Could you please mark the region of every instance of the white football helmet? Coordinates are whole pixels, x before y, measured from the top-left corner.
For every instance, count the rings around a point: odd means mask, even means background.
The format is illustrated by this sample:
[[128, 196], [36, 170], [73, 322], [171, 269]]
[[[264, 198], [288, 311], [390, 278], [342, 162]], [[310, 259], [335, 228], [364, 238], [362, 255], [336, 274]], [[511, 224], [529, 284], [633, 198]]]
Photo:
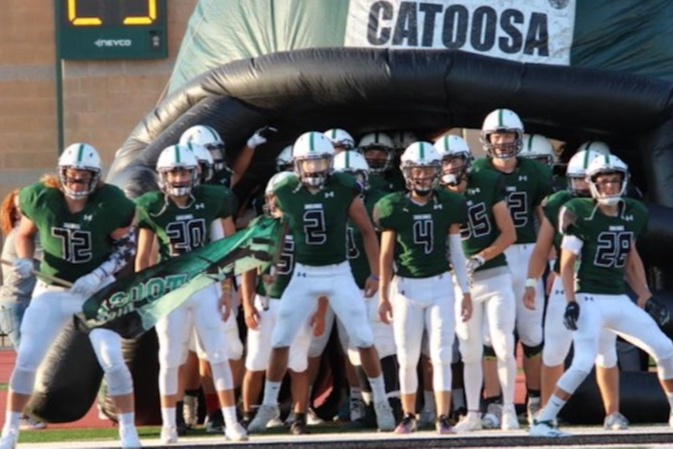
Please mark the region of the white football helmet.
[[536, 134], [524, 135], [524, 141], [522, 150], [519, 156], [537, 160], [551, 168], [556, 161], [556, 157], [554, 151], [551, 141], [542, 135]]
[[369, 187], [369, 167], [363, 155], [355, 151], [351, 150], [342, 152], [336, 155], [334, 159], [334, 171], [351, 173], [361, 184], [366, 191]]
[[584, 151], [592, 151], [600, 154], [607, 155], [612, 154], [610, 149], [608, 145], [604, 142], [600, 141], [588, 141], [581, 144], [577, 151], [577, 152]]
[[390, 135], [393, 143], [395, 150], [400, 152], [404, 151], [407, 147], [418, 140], [416, 134], [410, 131], [396, 131]]
[[[467, 173], [471, 172], [473, 158], [470, 150], [467, 144], [463, 138], [459, 136], [450, 134], [442, 137], [435, 142], [434, 146], [438, 153], [442, 162], [442, 174], [440, 179], [440, 183], [446, 185], [457, 185], [463, 180]], [[452, 161], [457, 158], [462, 159], [462, 164], [457, 167], [451, 167]]]
[[294, 169], [293, 159], [292, 152], [292, 145], [287, 145], [289, 146], [284, 147], [281, 152], [277, 155], [276, 160], [276, 168], [278, 172], [289, 171], [293, 171]]
[[337, 128], [326, 130], [324, 134], [329, 138], [335, 148], [335, 150], [340, 147], [341, 151], [347, 150], [351, 150], [355, 147], [355, 142], [352, 136], [347, 131]]
[[293, 146], [293, 157], [295, 169], [295, 173], [301, 182], [306, 186], [318, 188], [322, 187], [332, 171], [333, 158], [335, 153], [333, 144], [323, 133], [317, 132], [308, 132], [301, 135], [296, 141]]
[[[358, 144], [358, 149], [364, 156], [370, 168], [370, 173], [383, 173], [389, 170], [392, 166], [394, 160], [395, 154], [393, 141], [387, 133], [377, 132], [365, 134], [360, 140]], [[370, 150], [378, 150], [383, 152], [383, 154], [372, 154]]]
[[272, 176], [267, 183], [265, 190], [263, 210], [265, 215], [269, 217], [276, 218], [279, 216], [275, 201], [275, 188], [283, 181], [288, 178], [296, 176], [290, 171], [280, 171]]
[[[187, 146], [179, 145], [170, 146], [163, 150], [158, 159], [156, 166], [157, 171], [159, 175], [159, 181], [160, 187], [164, 193], [175, 196], [185, 196], [191, 194], [192, 190], [198, 183], [198, 160], [192, 151]], [[169, 173], [176, 170], [185, 170], [189, 172], [188, 180], [184, 181], [169, 181]]]
[[589, 197], [591, 193], [586, 182], [586, 176], [587, 170], [590, 164], [595, 158], [600, 156], [599, 153], [592, 151], [581, 151], [576, 153], [569, 161], [567, 167], [566, 175], [568, 182], [568, 189], [573, 195]]
[[[496, 109], [487, 115], [482, 125], [481, 140], [484, 149], [491, 157], [504, 159], [507, 158], [515, 157], [521, 152], [523, 141], [524, 127], [522, 121], [516, 113], [508, 109]], [[513, 133], [515, 136], [514, 141], [509, 143], [491, 143], [491, 136], [496, 133]]]
[[[101, 174], [102, 168], [101, 159], [96, 149], [88, 143], [74, 143], [67, 147], [58, 159], [58, 174], [62, 189], [65, 195], [70, 198], [75, 200], [85, 198], [95, 190], [98, 184]], [[77, 178], [73, 178], [66, 176], [69, 169], [90, 171], [92, 173], [91, 178], [87, 179], [88, 185], [87, 190], [74, 190], [68, 184], [77, 184], [82, 182]]]
[[185, 146], [191, 150], [196, 157], [199, 164], [199, 169], [200, 175], [199, 179], [200, 183], [207, 183], [213, 178], [214, 172], [214, 162], [211, 153], [203, 146], [190, 141]]
[[411, 144], [404, 152], [401, 157], [401, 163], [400, 167], [406, 182], [407, 189], [423, 196], [429, 194], [438, 183], [441, 171], [441, 159], [439, 154], [435, 148], [431, 143], [422, 141]]
[[191, 127], [184, 132], [180, 138], [179, 144], [184, 145], [191, 142], [204, 146], [209, 152], [210, 150], [213, 160], [214, 171], [219, 172], [224, 169], [226, 164], [225, 159], [225, 146], [224, 142], [217, 131], [213, 128], [205, 125], [197, 125]]
[[[629, 175], [628, 166], [620, 159], [614, 155], [600, 155], [592, 160], [589, 165], [586, 174], [591, 195], [599, 204], [610, 205], [614, 205], [621, 201], [622, 197], [626, 191]], [[617, 174], [621, 175], [620, 185], [619, 190], [614, 193], [607, 193], [603, 191], [606, 186], [598, 184], [598, 178], [600, 175]]]

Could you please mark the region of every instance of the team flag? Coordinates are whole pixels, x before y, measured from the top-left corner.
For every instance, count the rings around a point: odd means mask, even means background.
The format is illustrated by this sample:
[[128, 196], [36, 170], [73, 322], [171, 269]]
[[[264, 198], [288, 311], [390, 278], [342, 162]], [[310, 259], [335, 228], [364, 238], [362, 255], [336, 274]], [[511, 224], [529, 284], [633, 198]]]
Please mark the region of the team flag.
[[280, 220], [260, 216], [246, 228], [230, 236], [120, 279], [99, 291], [84, 303], [82, 313], [77, 316], [79, 325], [86, 329], [102, 327], [115, 331], [125, 338], [136, 338], [154, 326], [158, 320], [179, 306], [195, 292], [215, 282], [221, 281], [227, 276], [237, 275], [255, 268], [266, 269], [276, 256], [282, 241]]

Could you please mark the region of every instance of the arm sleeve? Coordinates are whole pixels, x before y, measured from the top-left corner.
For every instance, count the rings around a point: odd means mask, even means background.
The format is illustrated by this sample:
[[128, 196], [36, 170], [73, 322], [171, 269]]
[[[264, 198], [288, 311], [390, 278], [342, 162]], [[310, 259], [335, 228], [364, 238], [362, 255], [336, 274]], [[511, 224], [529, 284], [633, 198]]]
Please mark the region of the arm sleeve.
[[136, 253], [137, 247], [137, 231], [135, 226], [131, 226], [126, 234], [119, 238], [113, 241], [113, 250], [108, 259], [99, 266], [95, 271], [100, 271], [104, 278], [115, 274], [127, 265], [130, 260], [132, 260]]
[[449, 246], [451, 258], [451, 261], [456, 278], [463, 294], [470, 293], [469, 284], [466, 266], [466, 259], [462, 247], [462, 242], [460, 234], [449, 234]]
[[221, 221], [219, 219], [213, 221], [210, 226], [210, 241], [213, 242], [221, 239], [224, 238], [224, 229]]
[[578, 257], [580, 255], [583, 245], [583, 241], [579, 238], [573, 235], [565, 235], [562, 240], [561, 247], [562, 248], [569, 251]]

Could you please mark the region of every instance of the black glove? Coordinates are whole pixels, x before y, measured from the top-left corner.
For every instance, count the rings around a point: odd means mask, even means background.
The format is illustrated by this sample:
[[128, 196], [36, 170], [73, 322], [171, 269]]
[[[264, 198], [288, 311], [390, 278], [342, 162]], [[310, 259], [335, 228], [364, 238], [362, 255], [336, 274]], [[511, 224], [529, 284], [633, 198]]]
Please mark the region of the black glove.
[[573, 331], [577, 330], [577, 322], [579, 318], [580, 308], [579, 304], [575, 301], [574, 301], [567, 304], [564, 314], [564, 324], [566, 328]]
[[670, 314], [668, 309], [652, 296], [646, 303], [644, 309], [654, 320], [657, 324], [661, 327], [665, 326], [670, 320]]

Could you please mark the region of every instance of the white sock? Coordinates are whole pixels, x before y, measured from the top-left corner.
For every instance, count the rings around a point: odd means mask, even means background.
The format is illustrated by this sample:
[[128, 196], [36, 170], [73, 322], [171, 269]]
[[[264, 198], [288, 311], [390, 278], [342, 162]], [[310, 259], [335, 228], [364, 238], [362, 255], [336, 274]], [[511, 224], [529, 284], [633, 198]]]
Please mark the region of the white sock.
[[380, 375], [374, 378], [370, 377], [368, 379], [371, 385], [374, 402], [386, 401], [387, 399], [384, 380], [382, 373]]
[[162, 423], [163, 427], [167, 427], [174, 428], [176, 427], [176, 407], [162, 407], [161, 409]]
[[542, 410], [539, 415], [538, 421], [551, 421], [555, 419], [560, 411], [566, 403], [566, 401], [561, 399], [555, 395], [552, 395], [545, 406]]
[[435, 404], [434, 391], [425, 390], [423, 392], [424, 402], [423, 411], [431, 413], [435, 413]]
[[122, 413], [118, 415], [120, 430], [124, 428], [132, 427], [135, 426], [135, 414], [134, 412], [130, 412], [128, 413]]
[[238, 421], [237, 422], [236, 407], [234, 406], [226, 406], [221, 408], [225, 424], [225, 426], [231, 428], [236, 425]]
[[263, 405], [278, 405], [278, 397], [281, 386], [281, 382], [277, 382], [266, 380], [265, 383], [264, 393], [263, 400]]
[[22, 417], [22, 413], [18, 412], [8, 411], [6, 416], [6, 420], [5, 424], [3, 428], [3, 435], [7, 431], [11, 429], [18, 431], [20, 418]]

